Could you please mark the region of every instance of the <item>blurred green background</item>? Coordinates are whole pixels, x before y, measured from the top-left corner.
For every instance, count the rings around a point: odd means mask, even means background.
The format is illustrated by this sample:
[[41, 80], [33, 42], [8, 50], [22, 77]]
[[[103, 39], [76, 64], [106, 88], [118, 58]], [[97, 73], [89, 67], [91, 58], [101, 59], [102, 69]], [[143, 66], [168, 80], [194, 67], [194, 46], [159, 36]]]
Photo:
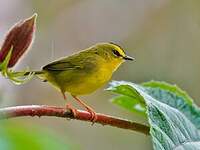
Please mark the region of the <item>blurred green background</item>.
[[[200, 105], [200, 90], [200, 58], [200, 0], [123, 0], [61, 0], [57, 1], [53, 0], [7, 0], [9, 1], [0, 0], [0, 40], [2, 41], [6, 32], [15, 22], [28, 17], [34, 13], [38, 13], [36, 37], [31, 49], [23, 60], [22, 59], [15, 69], [19, 70], [28, 66], [32, 69], [37, 70], [47, 63], [65, 55], [69, 55], [75, 52], [88, 47], [98, 42], [113, 42], [119, 44], [126, 50], [128, 54], [136, 58], [135, 63], [124, 63], [116, 72], [112, 78], [116, 80], [126, 80], [138, 83], [154, 79], [166, 81], [173, 84], [177, 84], [186, 91], [194, 98], [196, 103]], [[43, 139], [47, 139], [42, 145], [54, 144], [54, 146], [59, 145], [64, 149], [97, 150], [109, 150], [113, 149], [117, 150], [146, 149], [152, 150], [151, 138], [142, 134], [106, 126], [96, 125], [92, 126], [88, 123], [77, 121], [68, 121], [64, 119], [43, 117], [37, 118], [24, 117], [2, 122], [1, 127], [0, 145], [6, 146], [13, 142], [13, 139], [21, 139], [21, 141], [24, 145], [30, 145], [31, 142], [22, 142], [25, 139]], [[46, 104], [51, 105], [64, 106], [66, 102], [62, 99], [61, 94], [47, 84], [35, 79], [27, 84], [20, 86], [14, 85], [7, 80], [0, 78], [0, 83], [1, 107], [7, 106], [31, 104]], [[82, 97], [89, 105], [94, 107], [96, 111], [108, 114], [130, 119], [146, 124], [147, 122], [138, 116], [111, 104], [109, 100], [113, 95], [103, 90], [105, 87], [93, 94]], [[72, 98], [68, 95], [68, 100], [73, 102]], [[14, 146], [18, 149], [23, 149], [23, 147]], [[52, 145], [49, 149], [55, 149]], [[8, 134], [11, 138], [6, 138]], [[38, 149], [46, 149], [42, 147]], [[12, 149], [8, 147], [3, 148]]]

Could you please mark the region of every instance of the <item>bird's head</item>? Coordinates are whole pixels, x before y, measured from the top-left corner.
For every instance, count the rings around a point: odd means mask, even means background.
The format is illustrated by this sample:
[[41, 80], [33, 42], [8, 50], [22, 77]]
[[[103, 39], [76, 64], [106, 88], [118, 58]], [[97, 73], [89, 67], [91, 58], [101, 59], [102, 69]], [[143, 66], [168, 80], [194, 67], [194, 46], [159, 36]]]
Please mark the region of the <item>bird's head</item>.
[[133, 61], [134, 59], [134, 58], [127, 55], [126, 54], [124, 50], [118, 45], [113, 43], [99, 43], [95, 45], [94, 45], [92, 49], [94, 50], [96, 54], [103, 58], [111, 68], [111, 69], [116, 70], [119, 66], [122, 63], [127, 60]]
[[97, 52], [100, 56], [105, 58], [105, 59], [109, 61], [113, 61], [124, 62], [125, 60], [129, 60], [133, 61], [134, 59], [134, 58], [127, 55], [126, 54], [124, 50], [119, 45], [112, 43], [100, 43], [98, 44], [97, 44], [94, 46], [97, 51]]

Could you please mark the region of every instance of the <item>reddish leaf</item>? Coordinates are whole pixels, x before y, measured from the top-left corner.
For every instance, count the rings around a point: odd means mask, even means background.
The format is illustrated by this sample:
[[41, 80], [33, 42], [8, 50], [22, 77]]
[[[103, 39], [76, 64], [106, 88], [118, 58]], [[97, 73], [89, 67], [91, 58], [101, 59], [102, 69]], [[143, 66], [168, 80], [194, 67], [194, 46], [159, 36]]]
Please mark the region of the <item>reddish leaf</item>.
[[0, 53], [0, 62], [3, 62], [9, 51], [11, 47], [12, 46], [13, 46], [12, 55], [8, 65], [9, 68], [13, 67], [18, 61], [21, 57], [27, 50], [30, 46], [33, 40], [35, 29], [36, 23], [35, 25], [37, 14], [34, 14], [33, 16], [25, 20], [19, 22], [13, 26], [7, 34], [2, 45]]

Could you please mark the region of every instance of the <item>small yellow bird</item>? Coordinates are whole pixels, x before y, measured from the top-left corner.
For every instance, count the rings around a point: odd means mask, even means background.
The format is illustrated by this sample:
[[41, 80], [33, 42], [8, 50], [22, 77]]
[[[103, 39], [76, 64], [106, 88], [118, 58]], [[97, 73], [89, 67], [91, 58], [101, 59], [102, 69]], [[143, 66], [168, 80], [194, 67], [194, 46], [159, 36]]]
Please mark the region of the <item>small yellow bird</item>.
[[[66, 99], [65, 92], [70, 93], [78, 103], [84, 107], [91, 115], [91, 120], [94, 121], [97, 119], [95, 111], [90, 107], [78, 98], [76, 97], [78, 96], [92, 93], [99, 88], [109, 81], [114, 71], [126, 60], [134, 60], [134, 58], [126, 55], [124, 50], [119, 46], [113, 43], [99, 43], [89, 48], [67, 57], [62, 58], [47, 65], [42, 68], [42, 71], [36, 71], [35, 74], [43, 80], [48, 82], [52, 85], [57, 89], [63, 93], [64, 99]], [[66, 106], [69, 108], [76, 114], [76, 110], [69, 104]]]

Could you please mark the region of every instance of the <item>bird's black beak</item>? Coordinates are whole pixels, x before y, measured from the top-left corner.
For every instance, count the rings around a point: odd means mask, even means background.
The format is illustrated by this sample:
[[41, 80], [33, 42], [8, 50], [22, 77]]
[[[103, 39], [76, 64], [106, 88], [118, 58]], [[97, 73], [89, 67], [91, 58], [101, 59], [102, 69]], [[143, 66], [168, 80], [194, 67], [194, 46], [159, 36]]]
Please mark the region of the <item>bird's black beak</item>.
[[132, 61], [136, 59], [132, 57], [126, 55], [126, 56], [123, 57], [124, 60], [131, 60]]

